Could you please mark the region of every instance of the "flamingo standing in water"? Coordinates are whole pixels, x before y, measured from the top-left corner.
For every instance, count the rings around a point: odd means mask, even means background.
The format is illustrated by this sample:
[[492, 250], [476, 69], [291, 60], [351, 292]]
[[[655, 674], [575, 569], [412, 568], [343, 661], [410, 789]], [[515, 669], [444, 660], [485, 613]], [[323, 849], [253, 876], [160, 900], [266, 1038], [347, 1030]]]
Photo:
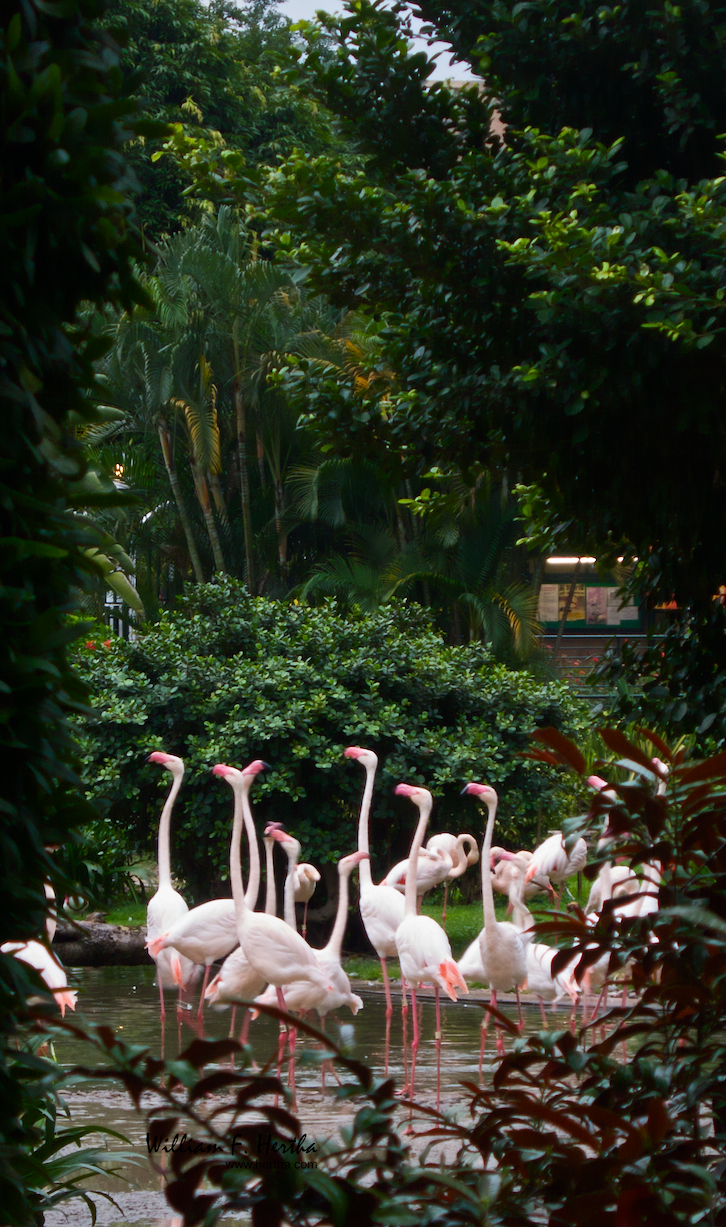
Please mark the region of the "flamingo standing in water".
[[[382, 970], [386, 1004], [385, 1076], [388, 1077], [391, 1021], [393, 1011], [386, 959], [397, 955], [395, 935], [405, 913], [404, 897], [391, 887], [373, 884], [369, 859], [362, 859], [359, 868], [360, 897], [359, 902], [360, 914], [368, 937], [379, 958]], [[358, 830], [358, 850], [369, 856], [369, 817], [375, 776], [378, 760], [374, 752], [360, 747], [351, 746], [345, 750], [345, 756], [356, 760], [362, 764], [367, 774], [360, 812]]]
[[[329, 975], [333, 991], [323, 991], [317, 986], [305, 981], [294, 982], [287, 987], [285, 994], [287, 1009], [303, 1014], [309, 1010], [316, 1010], [319, 1016], [321, 1029], [325, 1031], [325, 1018], [332, 1010], [347, 1006], [354, 1015], [363, 1007], [363, 1000], [352, 992], [349, 979], [342, 966], [342, 943], [347, 921], [350, 873], [369, 854], [356, 852], [338, 861], [339, 891], [335, 922], [326, 946], [314, 952], [323, 970]], [[260, 1004], [275, 1004], [275, 989], [271, 985], [265, 993], [256, 999]], [[275, 831], [272, 835], [285, 847], [290, 838], [281, 831]], [[321, 1067], [321, 1087], [325, 1091], [325, 1061]], [[286, 882], [286, 893], [292, 892]]]
[[[242, 771], [224, 764], [216, 764], [212, 773], [225, 779], [234, 791], [234, 815], [230, 857], [231, 877], [239, 940], [252, 967], [271, 984], [275, 986], [278, 1005], [281, 1010], [287, 1010], [283, 988], [297, 980], [307, 980], [327, 991], [332, 991], [330, 980], [307, 943], [296, 931], [276, 916], [253, 912], [239, 888], [241, 883], [240, 842], [243, 821], [251, 848], [256, 838], [249, 800], [249, 792], [254, 779], [267, 766], [260, 760], [256, 760]], [[295, 1089], [293, 1032], [288, 1028], [288, 1039], [290, 1050], [290, 1082], [294, 1097]]]
[[[520, 1032], [523, 1027], [519, 989], [527, 979], [526, 940], [512, 923], [496, 921], [491, 876], [489, 869], [492, 840], [498, 797], [493, 788], [477, 783], [468, 783], [461, 793], [475, 796], [486, 804], [488, 814], [481, 857], [482, 871], [482, 894], [484, 926], [478, 938], [481, 961], [487, 983], [492, 991], [490, 1005], [496, 1008], [497, 992], [516, 991]], [[489, 1016], [487, 1011], [482, 1022], [479, 1069], [481, 1073]], [[498, 1054], [504, 1056], [504, 1045], [499, 1024], [495, 1022]]]
[[426, 789], [399, 783], [395, 790], [396, 795], [408, 796], [418, 807], [420, 814], [409, 857], [411, 870], [407, 875], [404, 918], [396, 931], [395, 940], [400, 961], [402, 980], [410, 986], [412, 999], [413, 1031], [411, 1058], [410, 1098], [414, 1098], [416, 1060], [419, 1043], [419, 1033], [415, 993], [418, 986], [426, 980], [434, 983], [436, 1018], [437, 1086], [437, 1112], [440, 1106], [440, 1063], [441, 1047], [440, 988], [453, 1000], [457, 1000], [456, 987], [468, 994], [468, 988], [453, 958], [448, 938], [441, 926], [432, 918], [416, 913], [416, 888], [418, 856], [432, 807], [431, 793]]
[[[161, 814], [158, 833], [158, 887], [147, 906], [147, 945], [166, 932], [188, 913], [188, 906], [182, 896], [172, 886], [170, 862], [170, 825], [172, 810], [184, 776], [184, 763], [179, 757], [155, 750], [147, 761], [161, 765], [172, 774], [172, 784]], [[162, 1027], [162, 1046], [163, 1050], [165, 1012], [164, 989], [179, 985], [179, 1005], [183, 987], [193, 982], [197, 973], [197, 965], [174, 949], [161, 949], [155, 958], [160, 999]]]
[[[230, 1038], [234, 1033], [237, 1002], [250, 1001], [263, 991], [268, 982], [250, 963], [242, 946], [238, 946], [224, 961], [220, 970], [206, 990], [205, 999], [215, 1006], [223, 1006], [229, 1003], [234, 1004], [230, 1029]], [[265, 845], [267, 878], [266, 887], [265, 914], [274, 916], [276, 911], [276, 899], [272, 855], [274, 840], [266, 834], [263, 840]], [[250, 869], [246, 896], [253, 907], [259, 892], [260, 862], [256, 834], [250, 845]], [[245, 1011], [239, 1043], [247, 1044], [251, 1015], [248, 1007]], [[244, 894], [241, 873], [239, 879], [233, 883], [233, 898], [236, 890], [240, 894]], [[237, 873], [230, 855], [230, 880]]]

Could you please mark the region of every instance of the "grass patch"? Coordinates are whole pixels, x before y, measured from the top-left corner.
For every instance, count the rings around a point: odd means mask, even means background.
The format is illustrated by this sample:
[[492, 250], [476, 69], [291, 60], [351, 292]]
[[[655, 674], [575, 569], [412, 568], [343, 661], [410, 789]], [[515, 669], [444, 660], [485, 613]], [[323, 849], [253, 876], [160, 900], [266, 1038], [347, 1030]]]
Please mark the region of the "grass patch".
[[138, 926], [146, 926], [146, 904], [139, 902], [132, 902], [127, 900], [110, 908], [106, 915], [106, 923], [131, 927]]

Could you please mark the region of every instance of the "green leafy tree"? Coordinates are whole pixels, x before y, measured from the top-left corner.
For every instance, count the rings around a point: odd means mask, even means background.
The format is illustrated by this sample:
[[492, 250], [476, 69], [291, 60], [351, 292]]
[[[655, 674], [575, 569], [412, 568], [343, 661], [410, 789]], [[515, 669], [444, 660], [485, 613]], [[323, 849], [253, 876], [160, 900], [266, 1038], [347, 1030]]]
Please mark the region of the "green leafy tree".
[[[329, 159], [292, 158], [271, 180], [271, 213], [315, 270], [316, 283], [338, 302], [387, 312], [386, 352], [402, 389], [383, 415], [365, 417], [354, 400], [337, 420], [340, 439], [373, 432], [423, 465], [470, 459], [506, 465], [526, 483], [537, 482], [582, 539], [596, 537], [602, 555], [653, 555], [661, 593], [706, 605], [725, 573], [722, 393], [724, 358], [724, 187], [717, 137], [726, 127], [717, 87], [725, 72], [722, 8], [694, 3], [641, 16], [633, 9], [623, 17], [590, 2], [576, 13], [548, 0], [511, 12], [494, 5], [423, 5], [437, 31], [454, 37], [460, 56], [486, 71], [488, 91], [510, 127], [505, 143], [487, 137], [492, 107], [474, 85], [455, 93], [430, 81], [425, 55], [406, 53], [401, 14], [363, 1], [346, 17], [325, 22], [338, 54], [317, 55], [313, 30], [304, 72], [313, 72], [328, 104], [369, 155], [365, 174], [348, 174]], [[707, 83], [697, 96], [690, 90], [694, 79]], [[551, 88], [562, 68], [566, 88]]]

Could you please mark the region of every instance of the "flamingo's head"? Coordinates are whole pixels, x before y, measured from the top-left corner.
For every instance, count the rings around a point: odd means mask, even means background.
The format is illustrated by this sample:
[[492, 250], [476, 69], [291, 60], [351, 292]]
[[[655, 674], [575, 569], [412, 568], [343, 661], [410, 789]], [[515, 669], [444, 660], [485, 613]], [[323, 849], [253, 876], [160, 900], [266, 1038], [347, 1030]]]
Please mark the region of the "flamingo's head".
[[171, 770], [180, 769], [183, 771], [184, 767], [183, 761], [176, 756], [160, 751], [153, 751], [150, 755], [147, 761], [151, 763], [159, 764]]
[[264, 837], [273, 837], [276, 831], [285, 831], [286, 829], [283, 823], [277, 822], [267, 822], [264, 832]]
[[607, 782], [599, 776], [593, 775], [587, 777], [587, 783], [593, 790], [599, 791], [607, 787]]
[[265, 837], [271, 838], [282, 845], [288, 847], [292, 846], [297, 848], [299, 854], [301, 847], [300, 843], [283, 828], [278, 824], [269, 824], [265, 830]]
[[253, 760], [242, 772], [242, 776], [254, 776], [266, 770], [271, 770], [270, 766], [262, 760]]
[[394, 791], [395, 795], [408, 796], [416, 805], [420, 806], [426, 803], [432, 804], [431, 793], [423, 787], [418, 787], [405, 784], [398, 784]]
[[516, 858], [512, 852], [500, 847], [493, 847], [490, 852], [490, 867], [493, 871], [500, 861], [515, 861]]
[[226, 778], [231, 776], [235, 773], [237, 773], [237, 769], [221, 763], [217, 763], [212, 769], [212, 774]]
[[341, 869], [350, 871], [363, 860], [370, 860], [370, 854], [359, 850], [341, 859], [338, 863], [339, 872]]
[[497, 800], [497, 795], [495, 791], [492, 787], [476, 782], [470, 782], [464, 786], [460, 795], [469, 795], [474, 796], [484, 801], [487, 805], [496, 804]]
[[349, 746], [344, 751], [344, 756], [348, 758], [352, 758], [362, 763], [363, 767], [376, 767], [379, 760], [373, 751], [357, 746]]

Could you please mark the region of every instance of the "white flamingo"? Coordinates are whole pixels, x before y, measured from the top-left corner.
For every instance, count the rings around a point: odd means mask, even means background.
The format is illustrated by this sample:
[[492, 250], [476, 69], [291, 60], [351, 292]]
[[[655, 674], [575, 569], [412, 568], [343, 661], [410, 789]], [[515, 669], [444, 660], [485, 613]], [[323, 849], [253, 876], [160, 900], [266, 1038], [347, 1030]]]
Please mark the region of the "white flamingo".
[[[301, 980], [288, 985], [285, 992], [286, 1005], [289, 1011], [303, 1014], [310, 1010], [316, 1010], [320, 1018], [321, 1030], [325, 1031], [325, 1017], [333, 1010], [347, 1006], [354, 1015], [363, 1007], [363, 1000], [352, 992], [349, 979], [342, 966], [342, 944], [347, 921], [349, 894], [349, 879], [352, 871], [368, 854], [356, 852], [338, 861], [339, 891], [335, 922], [326, 946], [314, 952], [322, 969], [329, 975], [332, 991], [323, 990], [310, 982]], [[263, 1004], [274, 1004], [276, 999], [274, 987], [270, 986], [256, 1001]], [[325, 1089], [325, 1061], [321, 1068], [321, 1085]], [[273, 836], [282, 843], [286, 837], [281, 831]]]
[[[148, 761], [162, 766], [172, 774], [172, 785], [162, 810], [159, 826], [157, 851], [158, 881], [157, 890], [147, 904], [147, 945], [173, 927], [189, 910], [184, 898], [172, 886], [170, 859], [170, 825], [172, 810], [183, 780], [184, 764], [181, 758], [155, 750], [149, 757]], [[163, 949], [155, 957], [160, 1000], [162, 1028], [165, 1018], [164, 989], [178, 985], [180, 1002], [183, 986], [192, 983], [197, 973], [197, 965], [174, 949]]]
[[[294, 893], [293, 900], [294, 904], [300, 903], [304, 904], [302, 934], [306, 938], [308, 904], [314, 893], [321, 876], [319, 870], [312, 864], [298, 861], [295, 866], [294, 875]], [[285, 831], [283, 824], [276, 822], [268, 824], [267, 830], [271, 832], [274, 830]], [[301, 847], [298, 843], [298, 857]], [[293, 927], [297, 928], [296, 923]]]
[[[419, 912], [423, 895], [446, 880], [455, 867], [453, 857], [445, 850], [430, 851], [421, 849], [418, 859], [416, 878], [416, 886], [417, 908]], [[399, 861], [386, 875], [382, 884], [393, 888], [405, 895], [410, 857]]]
[[76, 1009], [77, 991], [68, 989], [68, 980], [64, 969], [57, 958], [40, 942], [32, 940], [24, 943], [10, 942], [0, 945], [0, 951], [11, 955], [37, 971], [56, 1001], [63, 1017], [68, 1006], [72, 1011]]
[[453, 863], [452, 869], [444, 880], [444, 901], [442, 917], [443, 924], [446, 920], [449, 883], [463, 875], [467, 868], [479, 862], [479, 851], [477, 842], [471, 834], [463, 833], [458, 836], [445, 832], [432, 835], [427, 842], [425, 852], [446, 852], [451, 856]]
[[[570, 999], [572, 1006], [570, 1025], [573, 1032], [580, 988], [569, 965], [555, 974], [552, 970], [552, 964], [558, 952], [557, 948], [529, 939], [525, 947], [527, 974], [527, 990], [538, 997], [544, 1026], [548, 1027], [543, 1005], [545, 1001], [552, 1003], [553, 1009], [566, 995]], [[524, 903], [524, 873], [520, 865], [513, 876], [510, 889], [510, 902], [515, 924], [524, 937], [534, 924], [534, 919]]]
[[[526, 940], [513, 924], [496, 920], [490, 871], [488, 871], [498, 796], [493, 788], [477, 783], [468, 783], [462, 791], [483, 801], [487, 808], [488, 814], [482, 852], [482, 894], [484, 926], [478, 938], [482, 966], [485, 972], [486, 982], [492, 990], [490, 1005], [496, 1009], [497, 992], [516, 991], [520, 1031], [523, 1026], [519, 989], [525, 982], [527, 975]], [[486, 1012], [482, 1022], [480, 1054], [480, 1073], [482, 1064], [490, 1013]], [[504, 1045], [499, 1024], [495, 1021], [497, 1040], [497, 1051], [501, 1057], [504, 1053]]]
[[[500, 847], [493, 847], [490, 856], [490, 864], [493, 888], [509, 897], [512, 884], [520, 870], [523, 878], [532, 858], [532, 853], [524, 849], [514, 853]], [[524, 899], [529, 899], [543, 892], [548, 893], [554, 902], [555, 896], [554, 890], [546, 875], [536, 875], [530, 882], [523, 883], [522, 889]], [[510, 905], [507, 912], [512, 910]]]
[[[216, 1008], [232, 1003], [233, 1009], [230, 1036], [234, 1035], [236, 1007], [238, 1003], [251, 1001], [263, 991], [268, 982], [250, 963], [242, 946], [238, 946], [224, 961], [220, 970], [210, 983], [205, 994], [205, 999]], [[267, 878], [266, 887], [265, 914], [274, 916], [276, 911], [276, 899], [272, 855], [274, 840], [266, 835], [263, 840], [265, 845]], [[259, 851], [256, 834], [250, 845], [250, 868], [246, 895], [252, 907], [258, 896], [260, 871]], [[240, 1038], [242, 1045], [247, 1043], [250, 1020], [250, 1010], [246, 1008]], [[244, 894], [241, 873], [235, 887], [240, 894]], [[230, 856], [230, 881], [237, 872]]]
[[584, 838], [577, 839], [569, 852], [561, 832], [556, 832], [534, 850], [525, 875], [525, 882], [531, 882], [535, 876], [545, 874], [554, 884], [560, 884], [560, 892], [556, 902], [559, 907], [565, 883], [569, 878], [583, 869], [587, 860], [587, 845]]
[[419, 809], [420, 815], [408, 860], [413, 871], [407, 875], [404, 918], [396, 931], [395, 940], [400, 962], [402, 979], [411, 988], [413, 1023], [413, 1037], [411, 1055], [410, 1098], [414, 1098], [416, 1060], [419, 1043], [419, 1033], [416, 1002], [416, 988], [427, 980], [434, 983], [436, 1017], [437, 1091], [437, 1111], [440, 1106], [440, 1067], [441, 1045], [440, 988], [453, 1000], [457, 1001], [456, 988], [468, 994], [468, 988], [453, 958], [448, 938], [442, 927], [432, 918], [416, 913], [416, 889], [418, 856], [432, 807], [431, 793], [423, 788], [400, 784], [395, 789], [395, 794], [409, 797]]
[[[252, 967], [277, 989], [277, 1002], [281, 1010], [287, 1010], [283, 988], [300, 979], [308, 980], [326, 991], [333, 991], [329, 978], [318, 962], [314, 952], [300, 935], [276, 916], [253, 912], [239, 888], [241, 881], [240, 849], [242, 824], [244, 823], [251, 849], [256, 838], [248, 794], [254, 779], [266, 766], [261, 760], [256, 760], [242, 771], [224, 764], [216, 764], [212, 773], [225, 779], [234, 792], [234, 816], [230, 858], [232, 882], [239, 940]], [[294, 1034], [288, 1029], [290, 1049], [290, 1079], [293, 1096], [295, 1091], [294, 1068]]]
[[[405, 914], [404, 899], [399, 892], [382, 884], [377, 886], [373, 883], [369, 859], [363, 859], [359, 867], [360, 898], [359, 903], [361, 917], [369, 940], [381, 962], [386, 1004], [385, 1076], [388, 1076], [391, 1020], [393, 1010], [386, 959], [398, 955], [394, 936]], [[344, 752], [346, 757], [356, 759], [365, 769], [366, 779], [360, 811], [358, 831], [358, 850], [369, 855], [369, 817], [375, 776], [378, 760], [374, 752], [360, 747], [348, 747]]]

